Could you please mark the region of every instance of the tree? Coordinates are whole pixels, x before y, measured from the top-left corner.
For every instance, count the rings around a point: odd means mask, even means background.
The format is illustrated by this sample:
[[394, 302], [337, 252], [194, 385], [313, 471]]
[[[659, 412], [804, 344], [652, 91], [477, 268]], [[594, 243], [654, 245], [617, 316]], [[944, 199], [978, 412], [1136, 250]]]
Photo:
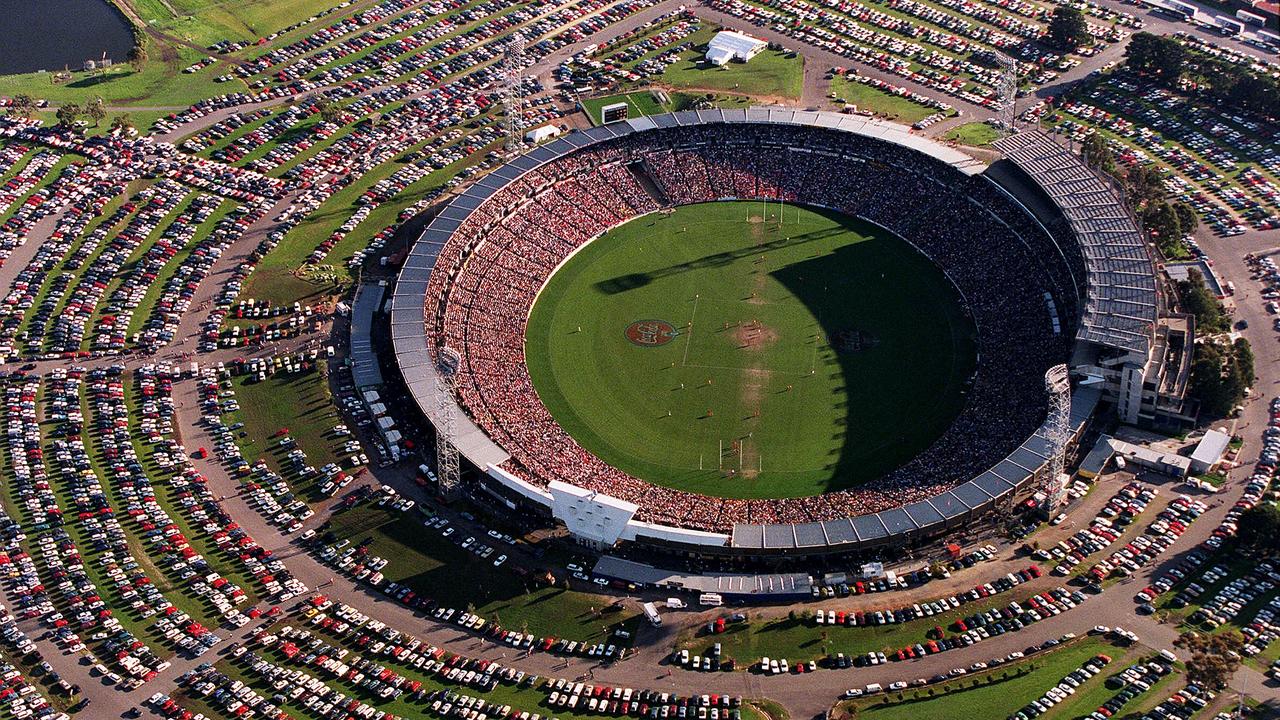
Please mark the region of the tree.
[[337, 124], [340, 120], [342, 113], [341, 108], [331, 99], [324, 96], [320, 96], [315, 101], [314, 106], [322, 121], [326, 123]]
[[79, 105], [75, 103], [66, 103], [59, 107], [55, 114], [59, 126], [70, 128], [76, 121], [83, 112]]
[[1186, 202], [1179, 201], [1172, 204], [1172, 206], [1177, 215], [1180, 228], [1183, 235], [1189, 235], [1194, 233], [1198, 226], [1198, 216], [1194, 208]]
[[1161, 176], [1158, 170], [1151, 166], [1140, 164], [1134, 164], [1128, 171], [1125, 177], [1126, 195], [1133, 207], [1138, 208], [1143, 206], [1150, 202], [1162, 199], [1166, 193]]
[[1236, 340], [1233, 344], [1236, 364], [1240, 371], [1241, 378], [1247, 386], [1252, 386], [1257, 380], [1255, 369], [1255, 357], [1248, 340], [1242, 337]]
[[148, 59], [148, 53], [145, 38], [139, 33], [135, 40], [135, 43], [126, 57], [132, 69], [136, 72], [140, 72]]
[[13, 117], [19, 117], [23, 119], [30, 119], [36, 110], [36, 101], [31, 95], [25, 94], [19, 94], [14, 97], [7, 113]]
[[98, 127], [107, 114], [103, 101], [101, 97], [96, 97], [86, 105], [84, 109], [85, 114], [94, 121], [94, 127]]
[[1144, 32], [1140, 32], [1133, 35], [1125, 51], [1127, 67], [1136, 72], [1155, 75], [1166, 85], [1173, 85], [1180, 78], [1187, 50], [1173, 38], [1159, 36]]
[[1164, 256], [1168, 258], [1180, 258], [1186, 254], [1181, 241], [1182, 235], [1177, 213], [1169, 203], [1163, 200], [1159, 200], [1153, 203], [1148, 204], [1143, 214], [1144, 227]]
[[1063, 50], [1073, 50], [1091, 41], [1088, 31], [1088, 26], [1083, 12], [1073, 6], [1059, 5], [1053, 12], [1048, 25], [1048, 35], [1050, 43]]
[[1270, 552], [1280, 551], [1280, 508], [1265, 502], [1244, 512], [1238, 522], [1237, 539], [1243, 546]]
[[1222, 306], [1216, 297], [1208, 288], [1201, 273], [1193, 268], [1188, 271], [1188, 279], [1177, 284], [1178, 295], [1183, 311], [1192, 314], [1195, 318], [1197, 327], [1207, 332], [1218, 332], [1226, 329], [1226, 322]]
[[1244, 645], [1244, 638], [1235, 630], [1220, 633], [1205, 635], [1190, 633], [1181, 634], [1174, 643], [1175, 647], [1190, 651], [1191, 657], [1186, 662], [1188, 684], [1195, 684], [1217, 691], [1226, 687], [1231, 677], [1240, 665], [1241, 659], [1239, 653]]
[[110, 127], [111, 130], [119, 133], [123, 133], [130, 129], [135, 129], [135, 126], [131, 114], [125, 113], [124, 114], [113, 116]]
[[1093, 168], [1109, 174], [1114, 174], [1115, 164], [1114, 156], [1105, 138], [1099, 133], [1095, 132], [1087, 136], [1081, 146], [1082, 156], [1086, 164]]

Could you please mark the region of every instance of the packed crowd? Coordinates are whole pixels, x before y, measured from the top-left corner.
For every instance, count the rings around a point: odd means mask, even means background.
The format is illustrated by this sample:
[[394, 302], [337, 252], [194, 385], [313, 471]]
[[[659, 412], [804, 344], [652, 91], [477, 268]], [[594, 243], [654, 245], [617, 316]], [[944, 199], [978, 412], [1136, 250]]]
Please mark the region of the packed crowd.
[[[889, 143], [806, 127], [712, 125], [653, 132], [598, 144], [523, 174], [470, 214], [441, 252], [427, 290], [427, 329], [433, 345], [455, 347], [463, 357], [458, 384], [459, 399], [478, 424], [513, 456], [506, 469], [537, 484], [559, 479], [636, 503], [640, 519], [708, 530], [726, 530], [736, 523], [808, 522], [865, 514], [919, 501], [986, 471], [1027, 438], [1044, 419], [1043, 372], [1067, 354], [1071, 333], [1053, 324], [1051, 316], [1074, 317], [1079, 256], [1059, 252], [1055, 242], [986, 180], [964, 177], [940, 162]], [[831, 207], [896, 232], [939, 265], [957, 287], [977, 327], [982, 350], [965, 406], [954, 424], [924, 453], [874, 482], [852, 489], [813, 497], [778, 500], [738, 500], [702, 497], [652, 485], [614, 469], [583, 449], [559, 427], [538, 399], [523, 361], [524, 323], [536, 292], [565, 256], [611, 227], [661, 207], [726, 199], [766, 198]]]

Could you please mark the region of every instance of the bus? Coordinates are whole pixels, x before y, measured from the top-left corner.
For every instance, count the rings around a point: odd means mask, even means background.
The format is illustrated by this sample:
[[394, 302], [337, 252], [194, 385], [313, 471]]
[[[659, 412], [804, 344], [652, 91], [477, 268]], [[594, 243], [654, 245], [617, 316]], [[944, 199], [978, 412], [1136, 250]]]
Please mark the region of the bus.
[[723, 605], [723, 599], [721, 595], [717, 593], [702, 593], [699, 597], [699, 604], [702, 606], [706, 606], [717, 607]]
[[1265, 28], [1266, 24], [1266, 20], [1263, 16], [1242, 9], [1236, 11], [1236, 17], [1241, 21], [1249, 25]]
[[1257, 38], [1272, 48], [1280, 48], [1280, 34], [1267, 30], [1256, 30], [1255, 34]]
[[1195, 17], [1198, 9], [1196, 5], [1180, 0], [1166, 0], [1167, 4], [1173, 9], [1182, 13], [1188, 20]]

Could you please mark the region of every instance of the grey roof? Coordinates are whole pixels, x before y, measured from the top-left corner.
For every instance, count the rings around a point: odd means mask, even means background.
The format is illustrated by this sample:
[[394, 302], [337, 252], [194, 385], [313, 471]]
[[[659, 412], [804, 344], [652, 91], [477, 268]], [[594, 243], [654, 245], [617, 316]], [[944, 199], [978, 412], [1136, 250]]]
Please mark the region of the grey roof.
[[382, 285], [366, 284], [358, 288], [353, 304], [351, 315], [350, 347], [351, 351], [353, 383], [356, 388], [378, 386], [383, 385], [383, 379], [380, 371], [378, 357], [373, 348], [371, 336], [374, 315], [381, 305], [385, 290]]
[[1118, 194], [1076, 156], [1041, 131], [1028, 131], [997, 140], [992, 145], [1040, 185], [1068, 221], [1079, 241], [1087, 269], [1088, 285], [1078, 339], [1146, 356], [1153, 341], [1159, 303], [1154, 264], [1139, 228]]

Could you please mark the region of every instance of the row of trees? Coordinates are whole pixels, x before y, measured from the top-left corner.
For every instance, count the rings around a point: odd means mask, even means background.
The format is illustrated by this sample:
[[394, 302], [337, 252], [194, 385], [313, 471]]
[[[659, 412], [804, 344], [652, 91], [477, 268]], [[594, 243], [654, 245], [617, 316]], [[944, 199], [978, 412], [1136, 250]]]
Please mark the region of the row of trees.
[[1133, 35], [1125, 51], [1127, 68], [1155, 79], [1167, 87], [1176, 87], [1180, 80], [1186, 79], [1195, 83], [1195, 91], [1207, 95], [1212, 101], [1221, 102], [1246, 112], [1255, 113], [1265, 117], [1275, 117], [1280, 111], [1280, 79], [1251, 72], [1248, 68], [1187, 49], [1174, 38], [1140, 32]]
[[[106, 118], [107, 112], [103, 100], [99, 97], [85, 104], [67, 103], [57, 108], [55, 115], [60, 126], [71, 127], [80, 117], [85, 116], [94, 121], [94, 127], [99, 127], [102, 120]], [[7, 110], [8, 116], [29, 119], [38, 111], [37, 102], [32, 96], [25, 94], [15, 95]], [[135, 127], [131, 115], [124, 113], [113, 117], [109, 128], [114, 131], [122, 131]]]

